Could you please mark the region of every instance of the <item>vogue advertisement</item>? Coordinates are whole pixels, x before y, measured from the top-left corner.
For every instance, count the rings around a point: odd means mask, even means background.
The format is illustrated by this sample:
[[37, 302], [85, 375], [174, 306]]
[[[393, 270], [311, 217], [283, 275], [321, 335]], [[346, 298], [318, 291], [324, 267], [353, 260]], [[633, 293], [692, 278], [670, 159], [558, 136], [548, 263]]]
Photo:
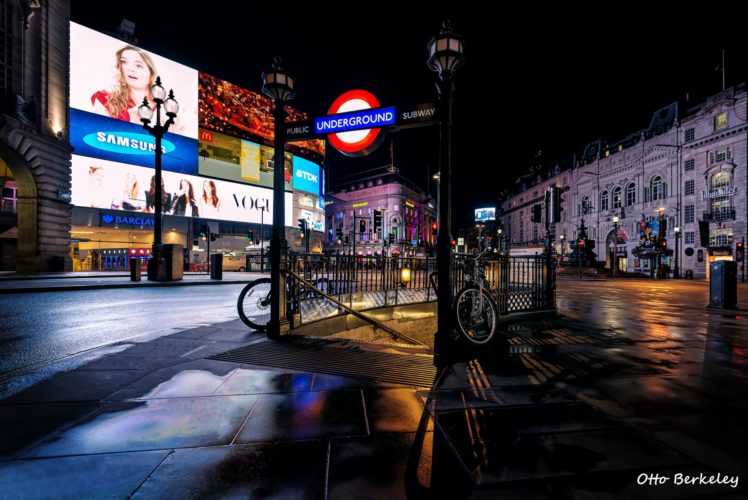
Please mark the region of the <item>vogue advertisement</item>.
[[[263, 207], [266, 211], [264, 221], [272, 221], [273, 191], [265, 188], [228, 182], [172, 172], [163, 171], [162, 204], [164, 214], [191, 217], [199, 217], [220, 220], [260, 223]], [[153, 213], [155, 204], [155, 177], [153, 169], [73, 155], [72, 168], [73, 189], [71, 203], [78, 206], [146, 213]], [[292, 226], [293, 198], [292, 193], [285, 193], [285, 226]]]

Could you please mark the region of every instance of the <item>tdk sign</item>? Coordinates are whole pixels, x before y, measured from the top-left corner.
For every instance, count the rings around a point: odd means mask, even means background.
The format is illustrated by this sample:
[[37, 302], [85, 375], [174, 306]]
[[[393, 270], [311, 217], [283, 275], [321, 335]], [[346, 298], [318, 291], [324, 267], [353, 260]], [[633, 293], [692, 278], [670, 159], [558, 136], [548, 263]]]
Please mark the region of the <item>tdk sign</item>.
[[388, 107], [341, 114], [319, 118], [315, 118], [315, 133], [320, 134], [327, 134], [386, 126], [394, 124], [396, 116], [395, 107]]
[[306, 180], [311, 182], [318, 183], [318, 176], [305, 171], [300, 170], [296, 170], [296, 177]]

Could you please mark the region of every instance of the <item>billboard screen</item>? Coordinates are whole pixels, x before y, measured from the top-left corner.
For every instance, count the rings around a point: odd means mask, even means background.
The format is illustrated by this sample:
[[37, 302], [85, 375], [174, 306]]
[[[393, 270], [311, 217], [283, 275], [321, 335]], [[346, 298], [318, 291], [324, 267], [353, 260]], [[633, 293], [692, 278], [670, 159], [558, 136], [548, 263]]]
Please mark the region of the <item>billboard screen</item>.
[[495, 207], [489, 207], [483, 208], [475, 209], [475, 222], [493, 221], [496, 219], [495, 214], [496, 210]]
[[137, 111], [146, 96], [152, 104], [150, 88], [158, 75], [167, 91], [173, 89], [175, 97], [179, 104], [179, 110], [175, 123], [170, 127], [169, 132], [197, 139], [198, 99], [197, 87], [198, 71], [75, 23], [70, 24], [70, 107], [89, 113], [94, 113], [111, 119], [132, 123], [142, 127]]
[[[175, 172], [163, 171], [163, 213], [169, 215], [210, 218], [208, 219], [261, 223], [263, 206], [266, 210], [264, 221], [272, 221], [273, 191], [269, 189], [188, 175]], [[72, 155], [72, 177], [74, 188], [71, 202], [77, 206], [145, 213], [153, 213], [154, 207], [153, 187], [154, 169], [74, 155]], [[285, 226], [292, 226], [293, 198], [292, 193], [285, 193]]]
[[[72, 203], [78, 206], [146, 213], [154, 211], [147, 196], [155, 164], [155, 138], [142, 127], [137, 111], [146, 96], [151, 104], [150, 88], [158, 75], [167, 91], [172, 89], [180, 107], [176, 120], [162, 140], [162, 162], [164, 189], [170, 199], [164, 201], [164, 214], [189, 216], [241, 222], [260, 222], [260, 211], [255, 207], [263, 200], [272, 200], [274, 163], [273, 154], [273, 103], [265, 97], [78, 24], [70, 23], [70, 140], [73, 147]], [[324, 141], [317, 139], [288, 143], [283, 167], [286, 191], [298, 190], [312, 193], [315, 206], [322, 189], [321, 165], [324, 158]], [[293, 226], [291, 214], [301, 209], [290, 193], [286, 193], [286, 225]], [[288, 106], [288, 122], [306, 119], [307, 115]]]
[[[199, 93], [200, 107], [199, 124], [202, 128], [226, 133], [236, 137], [269, 145], [273, 144], [274, 135], [273, 104], [270, 99], [256, 92], [251, 91], [204, 73], [199, 72]], [[321, 138], [287, 143], [287, 149], [318, 162], [324, 157], [325, 143]], [[301, 121], [309, 118], [306, 114], [287, 106], [287, 122]]]

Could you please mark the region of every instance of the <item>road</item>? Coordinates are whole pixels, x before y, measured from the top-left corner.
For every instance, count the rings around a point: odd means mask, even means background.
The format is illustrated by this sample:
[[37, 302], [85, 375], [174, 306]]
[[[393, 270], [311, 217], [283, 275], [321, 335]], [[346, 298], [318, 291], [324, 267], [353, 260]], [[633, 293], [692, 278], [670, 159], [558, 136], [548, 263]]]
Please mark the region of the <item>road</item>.
[[0, 298], [0, 378], [27, 368], [37, 368], [53, 360], [59, 360], [120, 342], [145, 340], [206, 324], [212, 324], [238, 318], [236, 300], [243, 285], [223, 285], [219, 286], [200, 286], [112, 289], [7, 295]]

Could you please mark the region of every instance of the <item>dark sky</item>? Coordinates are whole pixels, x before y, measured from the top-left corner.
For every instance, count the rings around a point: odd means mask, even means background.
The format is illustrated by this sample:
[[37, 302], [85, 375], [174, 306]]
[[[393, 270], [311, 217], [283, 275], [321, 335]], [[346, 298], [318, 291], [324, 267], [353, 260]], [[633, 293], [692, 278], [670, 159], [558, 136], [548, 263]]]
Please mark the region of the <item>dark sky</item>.
[[[71, 20], [101, 31], [114, 31], [123, 17], [135, 22], [140, 47], [252, 90], [260, 91], [260, 75], [279, 54], [297, 80], [297, 96], [292, 104], [314, 116], [322, 116], [340, 92], [361, 87], [374, 93], [384, 105], [408, 105], [435, 100], [434, 74], [426, 67], [426, 45], [446, 16], [452, 20], [453, 29], [465, 37], [466, 65], [456, 75], [453, 169], [453, 224], [457, 227], [469, 225], [474, 207], [495, 205], [499, 191], [527, 169], [540, 149], [546, 162], [565, 156], [600, 137], [614, 141], [648, 125], [653, 111], [688, 96], [692, 105], [721, 90], [721, 49], [726, 49], [727, 86], [746, 80], [746, 51], [740, 23], [722, 12], [680, 14], [681, 8], [658, 11], [650, 3], [639, 7], [630, 2], [601, 7], [560, 6], [549, 8], [533, 2], [526, 7], [512, 5], [517, 15], [499, 15], [475, 7], [435, 12], [431, 2], [409, 2], [407, 12], [422, 8], [417, 15], [400, 12], [404, 3], [366, 2], [347, 11], [329, 8], [325, 2], [306, 3], [307, 7], [281, 7], [279, 2], [226, 1], [185, 8], [186, 2], [133, 0], [120, 4], [71, 0]], [[394, 146], [395, 162], [403, 174], [426, 187], [429, 172], [437, 167], [437, 131], [434, 127], [396, 134]], [[349, 160], [328, 147], [328, 163], [332, 180], [390, 162], [387, 142], [368, 158]]]

